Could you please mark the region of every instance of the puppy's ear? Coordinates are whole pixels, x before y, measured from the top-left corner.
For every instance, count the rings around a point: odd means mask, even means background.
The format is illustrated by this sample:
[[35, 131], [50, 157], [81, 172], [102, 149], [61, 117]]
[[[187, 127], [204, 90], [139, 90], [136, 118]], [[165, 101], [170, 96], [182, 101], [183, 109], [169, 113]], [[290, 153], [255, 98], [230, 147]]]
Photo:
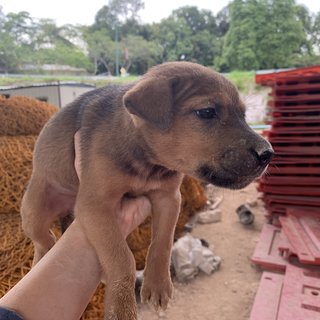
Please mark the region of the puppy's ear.
[[123, 99], [125, 107], [127, 108], [129, 112], [149, 122], [153, 125], [162, 130], [168, 129], [171, 124], [173, 116], [173, 93], [174, 79], [170, 79], [163, 77], [152, 77], [143, 79], [125, 94]]

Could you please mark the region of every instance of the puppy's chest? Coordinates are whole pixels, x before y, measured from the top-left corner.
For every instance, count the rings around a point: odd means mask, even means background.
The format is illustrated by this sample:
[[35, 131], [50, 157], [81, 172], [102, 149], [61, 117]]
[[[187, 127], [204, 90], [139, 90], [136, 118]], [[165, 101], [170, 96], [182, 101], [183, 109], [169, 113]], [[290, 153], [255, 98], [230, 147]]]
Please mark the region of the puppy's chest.
[[134, 173], [130, 172], [126, 172], [128, 179], [128, 194], [131, 195], [136, 196], [148, 194], [149, 192], [166, 189], [170, 184], [180, 178], [178, 172], [170, 170], [164, 167], [157, 165], [151, 165], [147, 163], [142, 163], [137, 161], [132, 163], [135, 169]]
[[147, 195], [148, 193], [156, 191], [165, 188], [165, 181], [157, 179], [158, 180], [147, 180], [136, 178], [137, 179], [132, 179], [130, 184], [128, 187], [128, 192], [127, 192], [129, 196], [134, 196], [134, 197], [143, 195]]
[[128, 190], [127, 194], [133, 196], [147, 195], [152, 192], [163, 191], [176, 190], [181, 185], [183, 175], [177, 172], [168, 172], [162, 176], [157, 176], [146, 179], [145, 177], [137, 177], [130, 179], [130, 183], [128, 185]]

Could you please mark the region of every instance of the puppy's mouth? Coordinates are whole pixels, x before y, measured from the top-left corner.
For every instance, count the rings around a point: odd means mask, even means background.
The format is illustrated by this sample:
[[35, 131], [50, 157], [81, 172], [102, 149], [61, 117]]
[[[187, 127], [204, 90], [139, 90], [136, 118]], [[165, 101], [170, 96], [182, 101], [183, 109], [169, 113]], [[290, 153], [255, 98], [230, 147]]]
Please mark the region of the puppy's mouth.
[[206, 165], [202, 165], [197, 171], [197, 177], [205, 182], [210, 183], [216, 186], [231, 189], [240, 189], [245, 187], [262, 174], [264, 170], [260, 169], [255, 172], [253, 172], [249, 175], [245, 175], [238, 173], [225, 170], [227, 169], [221, 168], [218, 170]]

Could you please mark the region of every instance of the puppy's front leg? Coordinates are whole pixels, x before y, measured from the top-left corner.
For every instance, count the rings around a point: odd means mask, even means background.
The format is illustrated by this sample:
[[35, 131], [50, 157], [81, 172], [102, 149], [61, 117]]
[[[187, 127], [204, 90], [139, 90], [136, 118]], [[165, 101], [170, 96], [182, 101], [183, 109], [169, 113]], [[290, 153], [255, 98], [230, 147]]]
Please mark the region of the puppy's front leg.
[[118, 192], [103, 189], [102, 184], [98, 183], [94, 184], [82, 178], [75, 210], [76, 216], [84, 230], [90, 242], [95, 249], [99, 259], [106, 278], [106, 284], [105, 303], [106, 311], [105, 320], [137, 320], [135, 296], [134, 294], [135, 274], [135, 260], [124, 238], [119, 229], [116, 215], [120, 209], [120, 201]]
[[151, 302], [157, 310], [161, 306], [161, 308], [166, 309], [170, 298], [172, 298], [172, 294], [173, 288], [170, 273], [170, 268], [171, 252], [174, 239], [174, 232], [180, 210], [181, 196], [179, 188], [181, 182], [178, 182], [173, 188], [169, 188], [165, 190], [160, 190], [154, 191], [149, 195], [152, 205], [152, 241], [148, 252], [144, 274], [144, 279], [141, 291], [141, 297], [143, 302]]

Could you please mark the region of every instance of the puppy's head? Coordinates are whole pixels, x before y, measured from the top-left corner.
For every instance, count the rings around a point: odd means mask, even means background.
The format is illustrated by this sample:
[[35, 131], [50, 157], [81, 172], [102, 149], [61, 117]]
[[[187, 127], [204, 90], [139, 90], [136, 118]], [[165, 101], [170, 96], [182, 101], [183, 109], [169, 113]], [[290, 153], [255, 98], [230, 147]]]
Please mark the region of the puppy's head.
[[273, 152], [271, 145], [264, 139], [253, 131], [245, 122], [245, 108], [235, 87], [221, 75], [209, 69], [193, 63], [181, 62], [172, 62], [163, 64], [153, 68], [131, 89], [124, 95], [124, 103], [132, 118], [137, 129], [150, 148], [154, 162], [165, 167], [190, 175], [219, 186], [235, 189], [244, 187], [262, 173], [272, 158]]

